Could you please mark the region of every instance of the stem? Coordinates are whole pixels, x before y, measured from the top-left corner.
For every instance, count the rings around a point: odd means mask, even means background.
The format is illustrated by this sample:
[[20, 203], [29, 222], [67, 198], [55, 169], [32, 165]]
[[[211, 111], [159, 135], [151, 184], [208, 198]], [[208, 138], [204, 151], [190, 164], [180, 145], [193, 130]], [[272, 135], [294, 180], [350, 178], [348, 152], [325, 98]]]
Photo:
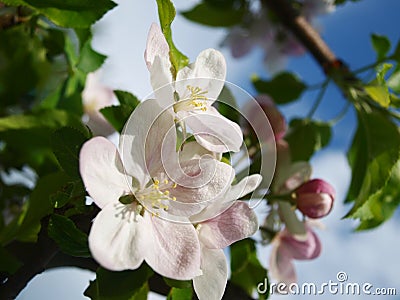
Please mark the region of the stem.
[[386, 57], [379, 60], [375, 62], [360, 68], [353, 71], [354, 74], [357, 74], [362, 73], [371, 69], [373, 69], [378, 66], [384, 62], [385, 62], [389, 60], [393, 59], [393, 55]]
[[334, 126], [336, 124], [346, 115], [348, 111], [351, 106], [351, 102], [347, 102], [345, 106], [338, 115], [334, 118], [327, 122], [330, 126]]
[[321, 103], [323, 99], [323, 97], [326, 91], [330, 81], [328, 78], [323, 84], [314, 104], [307, 116], [308, 119], [311, 119], [314, 114], [318, 108]]

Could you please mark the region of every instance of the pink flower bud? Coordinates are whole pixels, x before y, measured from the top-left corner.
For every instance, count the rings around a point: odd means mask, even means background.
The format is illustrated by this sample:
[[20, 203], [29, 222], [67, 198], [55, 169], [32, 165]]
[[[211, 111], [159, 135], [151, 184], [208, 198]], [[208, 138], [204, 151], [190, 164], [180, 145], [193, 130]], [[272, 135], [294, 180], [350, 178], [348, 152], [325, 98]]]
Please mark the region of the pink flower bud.
[[297, 207], [303, 214], [311, 218], [320, 218], [326, 216], [332, 209], [335, 196], [335, 190], [330, 184], [323, 180], [319, 179], [313, 179], [302, 184], [295, 192]]

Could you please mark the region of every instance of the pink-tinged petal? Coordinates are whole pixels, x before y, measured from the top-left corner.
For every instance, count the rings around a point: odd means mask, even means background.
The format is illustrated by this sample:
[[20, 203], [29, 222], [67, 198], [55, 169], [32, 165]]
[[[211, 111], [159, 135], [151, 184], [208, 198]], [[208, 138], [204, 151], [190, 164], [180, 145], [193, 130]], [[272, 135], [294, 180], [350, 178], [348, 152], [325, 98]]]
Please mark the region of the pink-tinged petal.
[[186, 124], [192, 130], [197, 142], [202, 146], [208, 150], [214, 152], [222, 153], [230, 151], [237, 152], [239, 151], [243, 140], [243, 135], [239, 125], [222, 116], [214, 107], [209, 107], [207, 111], [183, 112], [185, 111], [178, 112], [178, 115]]
[[301, 162], [296, 162], [290, 165], [288, 169], [283, 171], [282, 177], [284, 180], [283, 184], [280, 186], [279, 191], [281, 193], [288, 193], [292, 191], [298, 187], [303, 183], [309, 180], [312, 172], [311, 166], [308, 162], [304, 162], [300, 161]]
[[237, 58], [244, 56], [250, 52], [250, 50], [252, 50], [254, 43], [250, 36], [249, 37], [249, 32], [240, 27], [234, 27], [229, 33], [224, 42], [223, 41], [223, 46], [227, 45], [230, 49], [232, 57]]
[[206, 157], [208, 156], [213, 158], [217, 160], [221, 160], [222, 155], [220, 153], [216, 153], [208, 150], [203, 147], [195, 141], [194, 141], [183, 144], [183, 148], [179, 153], [179, 158], [181, 162], [188, 161], [192, 159], [199, 159], [204, 156]]
[[110, 135], [115, 132], [115, 130], [112, 126], [104, 117], [100, 112], [101, 111], [91, 111], [86, 113], [88, 118], [88, 120], [84, 121], [93, 133], [93, 135], [98, 136], [102, 136], [106, 137]]
[[134, 207], [126, 206], [119, 203], [110, 203], [104, 207], [96, 217], [92, 225], [88, 239], [91, 253], [95, 260], [102, 266], [107, 269], [114, 271], [119, 271], [129, 269], [135, 269], [139, 267], [143, 260], [144, 256], [144, 250], [147, 250], [146, 243], [147, 236], [143, 235], [145, 227], [144, 221], [142, 217], [134, 212]]
[[202, 246], [201, 255], [201, 269], [203, 274], [194, 278], [193, 283], [194, 289], [199, 300], [222, 299], [225, 289], [227, 282], [228, 271], [227, 270], [227, 264], [225, 256], [223, 250], [217, 249], [208, 249]]
[[274, 244], [270, 256], [269, 270], [271, 277], [275, 279], [278, 283], [281, 282], [288, 284], [297, 282], [297, 278], [293, 263], [293, 259], [291, 255], [281, 244], [279, 240], [274, 242]]
[[163, 276], [179, 280], [189, 280], [200, 274], [200, 245], [196, 230], [192, 224], [173, 223], [151, 215], [150, 213], [145, 213], [144, 216], [148, 228], [147, 233], [147, 238], [149, 241], [149, 247], [144, 255], [146, 261], [155, 271]]
[[167, 42], [163, 34], [159, 25], [155, 23], [152, 23], [148, 34], [146, 50], [145, 49], [144, 57], [149, 71], [154, 61], [156, 56], [165, 57], [169, 59], [169, 47]]
[[170, 70], [171, 68], [171, 64], [168, 57], [156, 56], [152, 65], [150, 69], [150, 79], [152, 87], [153, 88], [155, 97], [162, 108], [167, 108], [171, 107], [174, 103], [174, 90], [172, 82], [173, 82], [172, 74]]
[[206, 207], [204, 210], [189, 219], [194, 223], [202, 222], [206, 220], [211, 219], [219, 215], [228, 209], [237, 200], [243, 196], [248, 194], [256, 189], [260, 184], [262, 179], [261, 175], [253, 174], [242, 179], [238, 184], [231, 186], [229, 190], [223, 195], [222, 199], [219, 200]]
[[199, 54], [194, 64], [188, 66], [178, 71], [175, 86], [176, 90], [181, 98], [186, 98], [187, 94], [187, 85], [201, 88], [202, 91], [207, 91], [206, 96], [208, 100], [215, 101], [218, 97], [222, 90], [226, 76], [226, 64], [224, 56], [218, 51], [214, 49], [206, 49]]
[[256, 101], [258, 102], [265, 113], [270, 123], [275, 136], [275, 139], [278, 140], [282, 139], [285, 134], [287, 129], [287, 125], [284, 117], [275, 105], [273, 101], [269, 96], [265, 95], [260, 95], [255, 97]]
[[143, 102], [137, 107], [126, 124], [121, 136], [119, 146], [122, 160], [128, 174], [136, 178], [143, 189], [153, 175], [161, 170], [162, 166], [162, 161], [161, 157], [162, 153], [167, 157], [175, 153], [176, 141], [176, 135], [174, 122], [172, 114], [167, 110], [163, 110], [158, 104], [156, 100], [151, 99]]
[[284, 230], [281, 239], [281, 244], [290, 254], [294, 258], [300, 260], [308, 260], [313, 259], [319, 256], [321, 252], [321, 247], [322, 249], [321, 243], [318, 237], [314, 231], [307, 227], [307, 231], [305, 235], [301, 235], [299, 236], [290, 234], [287, 230]]
[[[170, 201], [169, 208], [169, 212], [177, 215], [190, 216], [198, 213], [206, 207], [222, 198], [230, 187], [235, 173], [233, 168], [229, 165], [210, 158], [204, 158], [200, 160], [196, 159], [182, 163], [181, 173], [173, 179], [177, 184], [176, 188], [170, 189], [170, 196], [176, 198], [176, 201]], [[176, 170], [174, 174], [178, 174]]]
[[301, 195], [297, 194], [296, 200], [297, 208], [305, 215], [310, 218], [321, 218], [329, 214], [332, 209], [334, 200], [329, 194], [325, 193], [302, 193]]
[[248, 237], [254, 234], [258, 228], [258, 224], [257, 217], [253, 211], [244, 201], [237, 201], [228, 209], [218, 216], [214, 218], [201, 223], [199, 230], [199, 238], [205, 247], [213, 249], [222, 249], [237, 241]]
[[97, 205], [101, 208], [107, 204], [113, 202], [118, 202], [119, 197], [130, 192], [128, 181], [128, 177], [124, 174], [121, 160], [117, 148], [109, 141], [102, 137], [95, 137], [84, 144], [80, 152], [80, 173], [87, 191]]

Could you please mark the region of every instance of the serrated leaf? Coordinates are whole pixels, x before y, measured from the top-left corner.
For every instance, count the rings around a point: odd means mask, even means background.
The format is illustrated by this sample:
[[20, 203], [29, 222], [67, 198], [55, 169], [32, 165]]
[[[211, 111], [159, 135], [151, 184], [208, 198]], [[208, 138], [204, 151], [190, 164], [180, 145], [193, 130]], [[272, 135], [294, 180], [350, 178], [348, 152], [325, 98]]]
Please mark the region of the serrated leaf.
[[24, 0], [23, 2], [27, 5], [35, 9], [46, 16], [56, 24], [63, 27], [82, 28], [87, 28], [102, 17], [105, 13], [115, 7], [115, 3], [109, 0], [88, 1], [88, 0], [83, 1], [77, 0], [62, 1], [56, 0]]
[[381, 106], [385, 108], [389, 107], [390, 103], [390, 94], [388, 88], [389, 87], [378, 85], [368, 85], [364, 87], [364, 88], [367, 94], [376, 102]]
[[208, 3], [204, 2], [198, 4], [189, 10], [180, 13], [187, 19], [200, 24], [209, 26], [218, 27], [229, 27], [241, 23], [246, 11], [244, 6], [236, 7], [220, 7], [211, 5]]
[[192, 288], [187, 288], [183, 289], [179, 288], [172, 288], [169, 293], [167, 297], [167, 300], [191, 300], [193, 296], [193, 292]]
[[88, 236], [76, 227], [73, 221], [66, 217], [59, 215], [55, 214], [50, 217], [48, 228], [48, 234], [57, 244], [63, 252], [69, 255], [79, 257], [90, 257], [90, 252], [88, 244]]
[[92, 48], [91, 43], [92, 39], [90, 38], [82, 45], [78, 63], [77, 64], [77, 68], [84, 72], [84, 73], [88, 73], [92, 72], [96, 70], [102, 66], [107, 56], [103, 55], [104, 54], [99, 53]]
[[[268, 278], [267, 270], [262, 266], [257, 257], [256, 249], [254, 240], [250, 239], [244, 239], [244, 240], [237, 242], [230, 246], [231, 260], [231, 277], [230, 281], [236, 285], [242, 287], [251, 297], [258, 284]], [[267, 290], [269, 291], [269, 287]]]
[[308, 161], [312, 156], [315, 152], [328, 145], [331, 137], [331, 128], [329, 124], [317, 121], [297, 119], [293, 119], [290, 123], [289, 132], [285, 138], [288, 142], [290, 146], [290, 150], [292, 161]]
[[166, 39], [170, 49], [170, 59], [173, 66], [175, 70], [175, 73], [184, 67], [189, 64], [189, 59], [182, 53], [178, 50], [173, 42], [172, 38], [172, 34], [171, 25], [176, 15], [176, 11], [173, 4], [170, 0], [156, 0], [158, 8], [158, 13], [162, 31]]
[[115, 94], [118, 100], [121, 105], [126, 105], [132, 108], [132, 109], [136, 108], [137, 105], [139, 105], [140, 101], [137, 97], [130, 93], [126, 91], [118, 90], [114, 90], [114, 94]]
[[384, 188], [383, 188], [373, 195], [357, 210], [353, 216], [353, 218], [359, 219], [361, 221], [356, 230], [365, 230], [374, 228], [380, 225], [384, 222], [391, 218], [395, 211], [398, 207], [400, 203], [400, 160], [394, 168], [387, 183]]
[[263, 80], [257, 77], [252, 77], [252, 82], [254, 86], [258, 93], [267, 94], [272, 97], [275, 103], [280, 104], [284, 104], [289, 103], [299, 98], [307, 86], [295, 75], [293, 73], [283, 72], [274, 77], [272, 80]]
[[392, 122], [388, 116], [384, 115], [380, 112], [372, 109], [366, 110], [358, 107], [358, 127], [354, 137], [353, 142], [348, 154], [348, 158], [352, 171], [352, 178], [346, 201], [355, 201], [353, 207], [345, 217], [353, 217], [357, 216], [357, 211], [378, 192], [383, 189], [388, 181], [395, 166], [400, 158], [400, 135], [397, 126]]
[[390, 41], [389, 40], [386, 36], [376, 34], [372, 34], [371, 37], [371, 42], [374, 49], [377, 55], [377, 59], [380, 60], [386, 57], [386, 56], [390, 49], [391, 45]]
[[65, 172], [69, 175], [75, 178], [79, 178], [79, 152], [83, 144], [90, 137], [77, 130], [71, 127], [64, 127], [59, 129], [54, 132], [51, 138], [52, 146], [53, 151], [58, 161]]
[[94, 300], [146, 300], [149, 289], [148, 286], [147, 281], [153, 274], [153, 272], [144, 262], [139, 269], [133, 270], [117, 272], [114, 272], [99, 268], [96, 273], [97, 277], [95, 281], [91, 281], [89, 287], [85, 290], [84, 295]]

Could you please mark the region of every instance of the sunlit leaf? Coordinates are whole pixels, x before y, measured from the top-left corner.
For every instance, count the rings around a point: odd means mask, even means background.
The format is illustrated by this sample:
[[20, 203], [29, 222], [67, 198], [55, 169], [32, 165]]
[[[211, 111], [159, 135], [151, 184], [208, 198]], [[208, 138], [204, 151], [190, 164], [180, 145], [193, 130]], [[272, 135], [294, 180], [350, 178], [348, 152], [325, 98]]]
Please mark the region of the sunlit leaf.
[[376, 34], [372, 34], [371, 37], [371, 42], [374, 49], [377, 55], [378, 60], [382, 59], [386, 56], [390, 49], [391, 45], [389, 39], [385, 36]]

